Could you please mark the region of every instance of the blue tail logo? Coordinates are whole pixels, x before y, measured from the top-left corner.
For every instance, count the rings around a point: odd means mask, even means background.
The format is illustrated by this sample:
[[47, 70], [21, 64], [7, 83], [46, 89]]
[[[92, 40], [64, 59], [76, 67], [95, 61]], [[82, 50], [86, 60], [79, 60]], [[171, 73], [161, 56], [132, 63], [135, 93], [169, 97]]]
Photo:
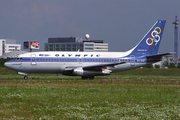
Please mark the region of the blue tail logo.
[[143, 56], [145, 55], [149, 56], [147, 55], [156, 55], [158, 53], [159, 47], [162, 37], [163, 31], [165, 26], [166, 20], [158, 20], [146, 34], [142, 39], [134, 48], [130, 50], [132, 52], [129, 54], [137, 56], [138, 54], [138, 56], [143, 55]]
[[152, 32], [149, 36], [146, 41], [147, 45], [152, 45], [153, 46], [157, 45], [157, 44], [160, 40], [161, 39], [159, 35], [161, 32], [161, 28], [160, 27], [156, 27], [154, 30], [153, 32], [152, 30]]

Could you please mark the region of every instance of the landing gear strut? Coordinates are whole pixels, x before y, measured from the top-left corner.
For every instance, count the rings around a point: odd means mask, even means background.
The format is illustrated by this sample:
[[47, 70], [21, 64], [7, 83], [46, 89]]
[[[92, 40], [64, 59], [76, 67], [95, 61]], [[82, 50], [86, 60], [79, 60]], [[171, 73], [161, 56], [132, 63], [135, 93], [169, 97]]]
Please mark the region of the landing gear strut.
[[27, 80], [28, 79], [27, 75], [29, 74], [27, 73], [21, 72], [17, 72], [19, 73], [17, 74], [24, 75], [24, 79]]

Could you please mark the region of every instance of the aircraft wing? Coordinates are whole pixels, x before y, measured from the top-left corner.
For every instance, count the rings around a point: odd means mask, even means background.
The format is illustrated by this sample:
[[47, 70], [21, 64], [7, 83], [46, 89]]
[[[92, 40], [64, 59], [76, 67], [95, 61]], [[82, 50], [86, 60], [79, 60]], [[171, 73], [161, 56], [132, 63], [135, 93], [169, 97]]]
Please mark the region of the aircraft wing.
[[119, 62], [121, 63], [117, 63], [105, 64], [100, 64], [96, 65], [84, 66], [72, 66], [74, 67], [70, 66], [65, 68], [65, 71], [71, 71], [79, 67], [82, 67], [83, 70], [87, 70], [100, 71], [104, 68], [105, 69], [108, 67], [115, 67], [115, 65], [123, 64], [127, 62]]
[[169, 55], [175, 54], [175, 52], [168, 52], [170, 53], [159, 54], [150, 56], [146, 56], [147, 60], [149, 58], [155, 58], [164, 56]]
[[119, 63], [115, 63], [107, 64], [103, 64], [93, 65], [81, 67], [84, 69], [82, 70], [89, 70], [96, 71], [100, 71], [104, 68], [105, 69], [108, 67], [115, 67], [117, 65], [127, 63], [125, 62], [121, 62]]

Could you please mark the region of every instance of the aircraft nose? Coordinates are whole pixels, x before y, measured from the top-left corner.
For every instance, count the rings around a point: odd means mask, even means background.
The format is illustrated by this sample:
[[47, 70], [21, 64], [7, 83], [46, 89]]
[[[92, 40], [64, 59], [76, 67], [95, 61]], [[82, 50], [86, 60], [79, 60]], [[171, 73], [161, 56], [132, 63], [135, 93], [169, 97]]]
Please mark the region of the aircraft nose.
[[12, 65], [8, 62], [5, 62], [4, 65], [4, 66], [8, 68]]

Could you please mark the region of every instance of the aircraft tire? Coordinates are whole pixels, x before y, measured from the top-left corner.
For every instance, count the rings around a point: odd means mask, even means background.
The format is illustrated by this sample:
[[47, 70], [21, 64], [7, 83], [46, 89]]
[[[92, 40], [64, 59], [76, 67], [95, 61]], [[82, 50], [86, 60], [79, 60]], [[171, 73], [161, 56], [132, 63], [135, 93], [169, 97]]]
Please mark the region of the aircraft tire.
[[94, 76], [89, 76], [88, 78], [91, 80], [95, 79], [94, 78]]
[[84, 79], [88, 79], [88, 77], [87, 76], [83, 76], [80, 78]]
[[91, 80], [94, 79], [94, 76], [82, 76], [82, 79], [87, 79]]
[[24, 79], [27, 80], [29, 78], [26, 76], [24, 76]]

